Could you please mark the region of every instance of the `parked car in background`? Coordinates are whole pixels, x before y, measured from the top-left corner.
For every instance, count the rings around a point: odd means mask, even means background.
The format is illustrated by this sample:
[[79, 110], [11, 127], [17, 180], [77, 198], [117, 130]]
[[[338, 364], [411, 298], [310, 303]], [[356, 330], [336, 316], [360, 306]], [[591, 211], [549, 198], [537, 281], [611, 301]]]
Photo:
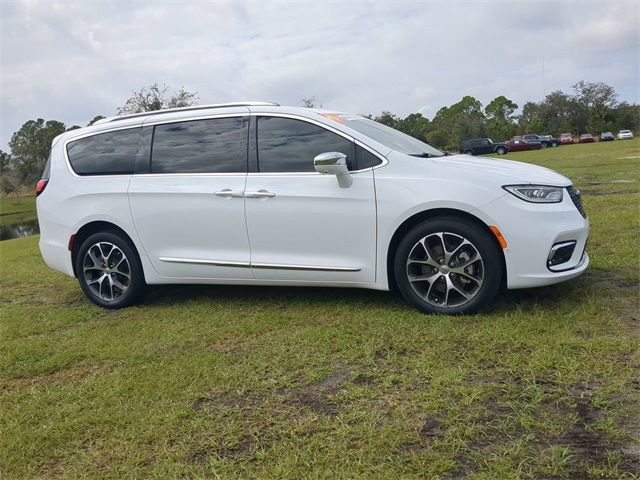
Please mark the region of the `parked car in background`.
[[618, 134], [618, 138], [619, 140], [628, 139], [632, 139], [634, 138], [633, 133], [629, 130], [621, 130]]
[[475, 159], [465, 155], [447, 155], [429, 145], [389, 127], [357, 115], [261, 102], [252, 102], [159, 110], [103, 119], [88, 127], [68, 131], [54, 138], [50, 156], [36, 190], [41, 253], [47, 265], [76, 279], [91, 302], [111, 309], [133, 305], [148, 284], [208, 284], [355, 287], [388, 290], [395, 285], [407, 301], [421, 311], [452, 314], [474, 312], [506, 287], [512, 289], [552, 285], [581, 275], [590, 263], [585, 249], [590, 226], [578, 192], [569, 179], [547, 168], [492, 158]]
[[541, 148], [554, 147], [558, 146], [560, 144], [560, 140], [549, 135], [544, 135], [544, 136], [533, 134], [526, 134], [521, 137], [521, 139], [530, 142], [538, 142], [541, 144]]
[[551, 135], [540, 135], [541, 139], [548, 142], [551, 147], [556, 147], [560, 145], [561, 145], [560, 139]]
[[599, 140], [602, 141], [614, 141], [615, 139], [612, 133], [610, 132], [602, 132], [600, 135]]
[[513, 152], [519, 151], [536, 150], [542, 148], [540, 142], [531, 142], [524, 140], [510, 140], [504, 143], [508, 151]]
[[575, 142], [571, 133], [562, 133], [560, 136], [560, 143], [564, 145], [567, 144], [572, 144]]
[[459, 150], [462, 153], [470, 155], [480, 155], [492, 153], [505, 154], [508, 150], [504, 143], [495, 143], [489, 138], [478, 138], [476, 139], [468, 139], [461, 142]]
[[591, 143], [595, 141], [595, 140], [592, 134], [587, 133], [585, 134], [581, 134], [579, 138], [579, 143]]

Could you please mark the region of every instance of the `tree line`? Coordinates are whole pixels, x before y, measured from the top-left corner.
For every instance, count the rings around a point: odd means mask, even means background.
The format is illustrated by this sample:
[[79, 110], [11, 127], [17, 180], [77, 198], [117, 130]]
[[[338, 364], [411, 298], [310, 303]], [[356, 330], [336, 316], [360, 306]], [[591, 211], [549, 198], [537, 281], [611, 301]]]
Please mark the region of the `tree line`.
[[[617, 94], [614, 88], [601, 82], [592, 83], [581, 81], [572, 86], [572, 92], [553, 91], [540, 102], [527, 101], [518, 115], [519, 106], [504, 96], [495, 97], [485, 108], [480, 101], [471, 96], [464, 96], [459, 102], [441, 108], [431, 120], [420, 113], [413, 113], [403, 118], [385, 110], [377, 116], [366, 115], [374, 120], [399, 130], [443, 150], [457, 151], [460, 142], [466, 138], [489, 137], [496, 141], [506, 140], [517, 134], [530, 133], [558, 135], [563, 132], [599, 134], [604, 131], [617, 131], [621, 129], [640, 130], [640, 105], [617, 101]], [[17, 192], [21, 186], [32, 186], [39, 178], [46, 162], [53, 139], [60, 134], [81, 127], [77, 125], [69, 127], [57, 120], [39, 119], [26, 121], [12, 136], [9, 143], [10, 152], [0, 151], [0, 186], [5, 194]], [[132, 94], [117, 111], [119, 115], [194, 105], [198, 99], [198, 94], [181, 88], [174, 92], [170, 91], [168, 86], [155, 83]], [[302, 99], [302, 106], [313, 108], [316, 104], [315, 96]], [[86, 124], [91, 125], [104, 117], [99, 114]]]
[[440, 109], [431, 120], [418, 113], [413, 113], [404, 118], [387, 111], [370, 118], [408, 134], [444, 150], [457, 151], [460, 143], [463, 139], [489, 137], [496, 141], [503, 141], [518, 135], [529, 133], [558, 135], [567, 132], [577, 135], [584, 133], [599, 134], [606, 131], [616, 132], [622, 129], [640, 130], [640, 105], [617, 101], [617, 94], [614, 88], [601, 82], [592, 83], [581, 81], [572, 86], [572, 93], [554, 91], [538, 102], [530, 101], [525, 103], [520, 114], [515, 114], [520, 106], [504, 96], [495, 97], [484, 109], [481, 102], [472, 96], [465, 96], [458, 102]]

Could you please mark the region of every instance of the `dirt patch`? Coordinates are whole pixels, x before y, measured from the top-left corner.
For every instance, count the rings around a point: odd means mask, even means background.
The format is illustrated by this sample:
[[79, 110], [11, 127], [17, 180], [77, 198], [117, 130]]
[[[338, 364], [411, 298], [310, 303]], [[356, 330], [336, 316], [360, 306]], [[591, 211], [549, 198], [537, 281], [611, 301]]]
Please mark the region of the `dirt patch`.
[[241, 393], [212, 392], [210, 395], [196, 398], [192, 404], [192, 409], [196, 411], [202, 411], [213, 414], [217, 414], [231, 410], [237, 410], [252, 407], [265, 401], [268, 392], [259, 393], [248, 390]]
[[225, 445], [217, 447], [211, 446], [195, 450], [188, 455], [188, 461], [193, 464], [202, 465], [206, 464], [210, 458], [225, 459], [233, 459], [244, 456], [249, 455], [253, 449], [255, 442], [254, 438], [250, 436], [244, 436], [235, 444]]
[[373, 376], [360, 374], [353, 379], [353, 383], [356, 385], [370, 385], [375, 383], [375, 379]]
[[401, 348], [397, 350], [389, 347], [387, 348], [382, 348], [377, 350], [374, 354], [374, 358], [377, 360], [387, 359], [391, 356], [404, 357], [410, 354], [406, 348]]
[[107, 366], [98, 364], [77, 364], [69, 367], [46, 373], [30, 377], [24, 377], [11, 379], [6, 382], [5, 386], [9, 389], [16, 389], [28, 387], [47, 387], [57, 385], [69, 384], [75, 382], [80, 381], [96, 374], [107, 370]]
[[429, 440], [438, 439], [444, 439], [444, 432], [440, 420], [434, 415], [430, 415], [426, 420], [422, 426], [419, 432], [419, 436], [423, 439]]
[[344, 366], [340, 366], [330, 375], [321, 381], [305, 385], [295, 389], [291, 393], [293, 401], [298, 404], [315, 412], [330, 416], [335, 416], [338, 412], [338, 406], [333, 398], [340, 390], [340, 384], [352, 378], [353, 373], [350, 367]]

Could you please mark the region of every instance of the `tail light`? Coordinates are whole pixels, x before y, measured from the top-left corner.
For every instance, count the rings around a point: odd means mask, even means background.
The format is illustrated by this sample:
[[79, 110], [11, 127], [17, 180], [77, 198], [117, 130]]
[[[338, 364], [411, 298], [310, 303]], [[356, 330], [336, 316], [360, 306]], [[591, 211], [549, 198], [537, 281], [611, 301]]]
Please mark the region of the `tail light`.
[[39, 180], [36, 186], [36, 196], [39, 196], [45, 189], [47, 185], [49, 180], [47, 179], [42, 179], [40, 180]]

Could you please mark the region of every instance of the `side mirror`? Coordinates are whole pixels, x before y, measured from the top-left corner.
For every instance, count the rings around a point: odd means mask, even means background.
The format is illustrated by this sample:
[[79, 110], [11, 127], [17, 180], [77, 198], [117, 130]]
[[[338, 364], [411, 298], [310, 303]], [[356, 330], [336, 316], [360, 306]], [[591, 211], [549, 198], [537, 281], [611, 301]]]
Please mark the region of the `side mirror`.
[[340, 188], [347, 188], [351, 186], [353, 181], [347, 166], [347, 157], [345, 154], [338, 152], [327, 152], [317, 155], [314, 159], [314, 166], [316, 171], [321, 174], [336, 175]]

